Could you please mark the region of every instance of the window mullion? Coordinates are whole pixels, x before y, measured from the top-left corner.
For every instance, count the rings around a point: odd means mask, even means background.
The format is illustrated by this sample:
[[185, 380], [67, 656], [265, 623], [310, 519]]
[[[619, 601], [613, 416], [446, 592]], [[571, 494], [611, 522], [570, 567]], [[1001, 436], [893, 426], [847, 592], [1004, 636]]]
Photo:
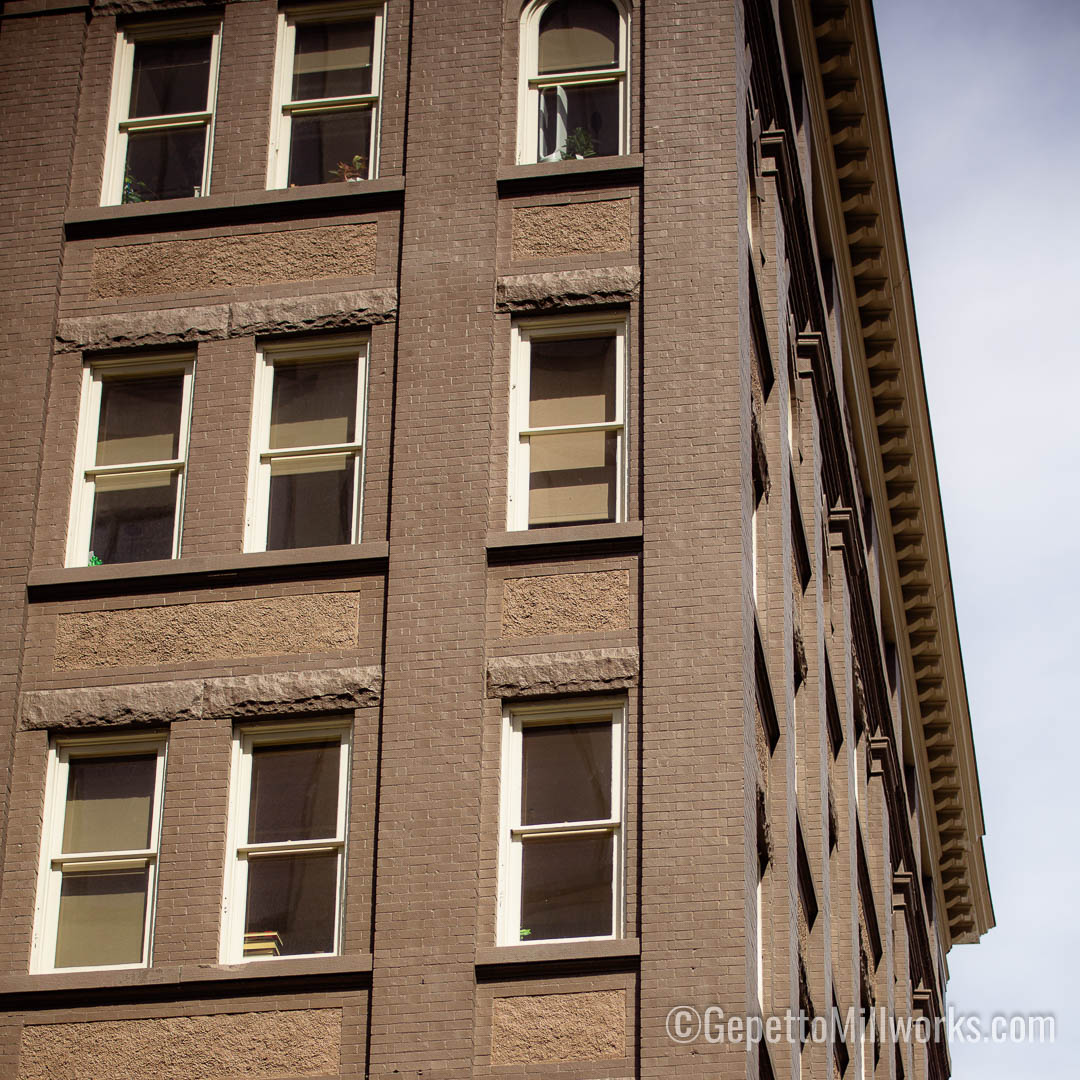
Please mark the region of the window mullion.
[[378, 100], [378, 96], [374, 94], [364, 94], [321, 99], [298, 99], [284, 102], [282, 106], [283, 110], [288, 113], [321, 112], [330, 111], [336, 109], [355, 109], [374, 106]]
[[166, 130], [177, 128], [193, 128], [209, 124], [213, 116], [212, 112], [204, 110], [190, 113], [168, 114], [157, 116], [130, 118], [120, 121], [119, 127], [122, 132]]
[[532, 76], [529, 80], [529, 85], [538, 90], [548, 89], [561, 86], [602, 84], [623, 81], [625, 77], [625, 69], [600, 71], [556, 73]]
[[363, 444], [359, 442], [349, 443], [291, 447], [277, 447], [260, 451], [260, 458], [264, 461], [270, 461], [281, 458], [350, 454], [359, 454], [363, 448]]

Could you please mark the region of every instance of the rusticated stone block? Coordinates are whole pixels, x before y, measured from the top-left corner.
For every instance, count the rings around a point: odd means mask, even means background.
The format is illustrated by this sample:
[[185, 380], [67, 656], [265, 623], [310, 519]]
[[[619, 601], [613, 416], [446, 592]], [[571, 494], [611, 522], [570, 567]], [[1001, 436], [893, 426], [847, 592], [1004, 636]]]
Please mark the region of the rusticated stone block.
[[487, 693], [489, 697], [507, 698], [623, 689], [635, 683], [639, 670], [639, 657], [637, 648], [605, 649], [494, 658], [488, 662]]
[[56, 351], [60, 353], [94, 350], [194, 343], [225, 338], [228, 334], [230, 314], [228, 305], [170, 309], [68, 319], [59, 321], [56, 337]]
[[624, 303], [636, 299], [640, 292], [640, 269], [632, 266], [624, 266], [554, 272], [542, 274], [499, 277], [497, 282], [496, 305], [498, 310], [511, 312], [536, 311], [582, 306], [593, 306], [606, 303]]
[[305, 229], [164, 241], [101, 247], [93, 255], [91, 297], [96, 299], [230, 288], [305, 280], [368, 275], [375, 272], [376, 222]]
[[234, 719], [241, 719], [304, 713], [318, 713], [376, 705], [381, 697], [382, 671], [377, 665], [359, 668], [268, 673], [252, 676], [206, 680], [202, 707], [205, 715]]
[[379, 666], [268, 673], [242, 677], [174, 680], [99, 687], [30, 691], [23, 693], [20, 700], [20, 728], [54, 730], [157, 725], [208, 716], [231, 719], [318, 714], [376, 705], [380, 699], [382, 675]]
[[629, 628], [629, 571], [618, 570], [508, 578], [503, 584], [502, 632], [505, 637], [513, 638], [619, 630]]
[[333, 593], [64, 614], [57, 619], [54, 671], [150, 666], [236, 657], [318, 652], [353, 648], [357, 645], [359, 597], [357, 592]]
[[512, 255], [516, 260], [541, 260], [576, 255], [596, 254], [629, 250], [631, 242], [630, 220], [631, 206], [629, 198], [543, 206], [517, 207], [513, 210]]
[[297, 298], [273, 299], [234, 303], [231, 307], [230, 335], [235, 336], [354, 328], [385, 322], [395, 317], [397, 309], [397, 291], [393, 289], [375, 289], [339, 294], [321, 294]]
[[143, 346], [178, 345], [230, 337], [360, 328], [392, 320], [397, 313], [397, 290], [389, 288], [341, 293], [328, 293], [299, 297], [275, 298], [206, 307], [185, 307], [61, 320], [57, 329], [56, 351], [64, 353]]
[[548, 1062], [600, 1060], [625, 1057], [626, 993], [623, 989], [574, 993], [494, 998], [493, 1007], [491, 1065], [532, 1064]]
[[320, 1077], [340, 1072], [341, 1009], [305, 1009], [41, 1025], [28, 1025], [22, 1029], [18, 1080], [240, 1080], [257, 1080], [284, 1077]]
[[149, 726], [196, 718], [202, 714], [203, 680], [177, 680], [172, 681], [104, 687], [83, 687], [72, 689], [29, 691], [22, 694], [20, 700], [20, 728], [25, 729], [54, 730], [100, 728], [122, 725]]

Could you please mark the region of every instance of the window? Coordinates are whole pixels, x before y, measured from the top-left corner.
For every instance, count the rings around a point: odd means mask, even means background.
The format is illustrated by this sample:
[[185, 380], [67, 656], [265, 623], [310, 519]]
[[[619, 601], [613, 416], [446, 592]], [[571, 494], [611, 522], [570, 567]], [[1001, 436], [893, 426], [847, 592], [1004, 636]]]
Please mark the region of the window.
[[185, 22], [126, 29], [117, 34], [108, 142], [101, 200], [103, 205], [139, 202], [206, 195], [209, 191], [220, 35], [220, 25], [215, 22]]
[[272, 726], [235, 733], [229, 829], [229, 865], [224, 897], [221, 962], [228, 963], [285, 956], [329, 954], [340, 950], [340, 913], [342, 909], [350, 752], [350, 731], [341, 724], [306, 723], [302, 726]]
[[253, 426], [253, 448], [247, 526], [247, 550], [272, 550], [354, 543], [358, 540], [362, 488], [367, 342], [353, 339], [333, 343], [264, 347], [259, 356]]
[[274, 95], [268, 177], [269, 189], [369, 179], [377, 175], [377, 159], [383, 30], [383, 7], [328, 6], [284, 12], [279, 16], [278, 57]]
[[508, 528], [512, 530], [565, 525], [625, 520], [625, 381], [626, 322], [622, 315], [612, 319], [551, 319], [522, 322], [514, 328], [511, 415]]
[[518, 161], [525, 163], [616, 155], [628, 153], [628, 52], [629, 18], [622, 8], [610, 0], [558, 0], [533, 4], [522, 17]]
[[101, 362], [85, 366], [67, 564], [71, 567], [179, 557], [194, 365], [191, 356], [171, 356], [141, 363]]
[[625, 702], [604, 701], [509, 708], [504, 720], [502, 830], [499, 901], [499, 942], [506, 945], [549, 940], [612, 938], [622, 935], [622, 881], [623, 737]]
[[165, 738], [157, 735], [119, 739], [85, 739], [55, 742], [50, 751], [32, 964], [34, 972], [69, 969], [146, 967], [150, 958], [166, 746]]

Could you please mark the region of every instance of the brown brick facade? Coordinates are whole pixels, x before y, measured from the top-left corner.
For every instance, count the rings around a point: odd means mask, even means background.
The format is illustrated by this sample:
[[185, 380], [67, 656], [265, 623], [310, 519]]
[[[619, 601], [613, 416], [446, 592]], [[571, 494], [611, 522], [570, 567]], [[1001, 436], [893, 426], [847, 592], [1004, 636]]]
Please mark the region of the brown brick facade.
[[[671, 1038], [668, 1012], [681, 1005], [738, 1016], [882, 1006], [898, 1017], [941, 1012], [946, 974], [939, 956], [991, 925], [963, 683], [919, 669], [910, 634], [932, 624], [948, 668], [950, 597], [916, 590], [896, 522], [939, 536], [941, 514], [916, 486], [886, 497], [890, 444], [861, 412], [863, 398], [920, 417], [872, 358], [901, 353], [865, 321], [855, 266], [817, 254], [849, 243], [852, 214], [888, 218], [893, 203], [847, 202], [812, 147], [832, 153], [817, 41], [842, 31], [807, 1], [618, 0], [627, 18], [628, 154], [518, 165], [519, 5], [516, 0], [386, 0], [377, 179], [265, 190], [278, 5], [274, 0], [61, 3], [15, 0], [0, 6], [0, 110], [11, 122], [0, 141], [0, 242], [3, 246], [0, 556], [0, 956], [0, 1076], [37, 1080], [461, 1077], [851, 1077], [860, 1049], [833, 1039], [768, 1047]], [[576, 699], [625, 705], [620, 894], [623, 930], [611, 940], [498, 945], [506, 706]], [[352, 737], [339, 955], [220, 964], [233, 732], [247, 724], [324, 722], [346, 722]], [[134, 970], [31, 973], [50, 750], [55, 739], [153, 731], [168, 734], [151, 964]], [[626, 315], [625, 512], [617, 522], [507, 532], [513, 330], [517, 319], [572, 311]], [[362, 498], [356, 545], [244, 552], [256, 366], [261, 346], [345, 335], [367, 342]], [[84, 365], [103, 358], [146, 358], [167, 350], [195, 360], [180, 558], [66, 568]], [[116, 30], [153, 15], [222, 17], [211, 192], [203, 198], [100, 207]], [[946, 1053], [885, 1044], [865, 1049], [864, 1076], [944, 1078]], [[876, 58], [864, 0], [837, 8], [848, 47]], [[968, 863], [946, 851], [960, 829]], [[928, 437], [912, 451], [933, 471]], [[943, 572], [933, 549], [918, 573]]]

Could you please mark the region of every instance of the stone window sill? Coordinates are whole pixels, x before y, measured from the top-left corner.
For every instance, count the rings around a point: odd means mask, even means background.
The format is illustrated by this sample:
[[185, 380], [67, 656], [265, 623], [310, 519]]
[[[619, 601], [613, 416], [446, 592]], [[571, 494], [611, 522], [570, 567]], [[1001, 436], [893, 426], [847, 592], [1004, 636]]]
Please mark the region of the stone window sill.
[[500, 196], [574, 188], [605, 187], [639, 183], [643, 174], [643, 154], [626, 155], [513, 166], [499, 170], [497, 181]]
[[342, 182], [276, 190], [252, 191], [132, 204], [72, 209], [64, 219], [67, 239], [114, 236], [161, 231], [167, 229], [275, 220], [321, 213], [359, 212], [400, 204], [405, 190], [405, 177], [388, 177], [354, 183]]
[[607, 971], [635, 970], [640, 961], [640, 941], [636, 939], [541, 943], [483, 948], [477, 949], [475, 956], [476, 976], [478, 980], [490, 980], [525, 976], [536, 977], [562, 973], [593, 973]]
[[641, 521], [568, 526], [553, 528], [488, 533], [486, 544], [489, 563], [502, 563], [542, 559], [552, 555], [595, 554], [641, 550], [643, 535], [643, 525]]
[[300, 984], [313, 985], [321, 990], [333, 987], [367, 985], [372, 969], [372, 956], [368, 952], [347, 955], [297, 959], [286, 958], [232, 965], [208, 964], [163, 965], [136, 969], [7, 976], [0, 978], [0, 1012], [67, 1004], [90, 1005], [98, 998], [107, 1000], [241, 995], [258, 985], [264, 993], [276, 993]]
[[34, 570], [28, 575], [27, 588], [31, 601], [70, 599], [79, 597], [162, 591], [200, 586], [240, 585], [259, 582], [346, 576], [353, 572], [384, 572], [388, 562], [387, 542], [373, 541], [359, 544], [235, 554], [222, 556], [201, 556], [97, 566]]

